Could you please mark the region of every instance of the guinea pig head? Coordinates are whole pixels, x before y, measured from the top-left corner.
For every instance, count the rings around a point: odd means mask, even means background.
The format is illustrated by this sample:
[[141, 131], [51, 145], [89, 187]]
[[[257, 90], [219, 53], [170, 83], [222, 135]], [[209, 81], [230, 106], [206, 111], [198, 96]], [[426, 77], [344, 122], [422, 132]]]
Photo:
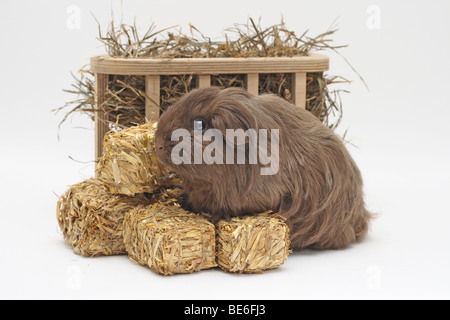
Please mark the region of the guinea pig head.
[[[257, 122], [249, 105], [245, 102], [253, 97], [242, 89], [232, 88], [222, 90], [217, 87], [210, 87], [197, 89], [185, 95], [177, 102], [168, 108], [162, 115], [159, 121], [155, 139], [156, 150], [159, 161], [180, 175], [183, 181], [194, 183], [198, 185], [202, 183], [227, 185], [226, 179], [230, 179], [230, 184], [237, 188], [241, 185], [248, 188], [251, 177], [258, 169], [243, 165], [230, 165], [226, 158], [227, 142], [229, 147], [230, 143], [227, 139], [227, 129], [241, 129], [245, 131], [251, 128], [257, 130]], [[239, 141], [233, 139], [233, 148], [238, 147]], [[243, 143], [242, 139], [240, 144], [249, 144], [248, 138]], [[233, 152], [235, 158], [238, 152]]]

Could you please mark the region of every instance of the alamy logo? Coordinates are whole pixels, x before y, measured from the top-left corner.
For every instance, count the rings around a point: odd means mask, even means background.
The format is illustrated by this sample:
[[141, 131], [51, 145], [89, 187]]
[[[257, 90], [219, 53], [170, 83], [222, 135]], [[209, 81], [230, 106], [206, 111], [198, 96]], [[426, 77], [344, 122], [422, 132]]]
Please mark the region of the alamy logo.
[[[171, 161], [176, 165], [203, 164], [240, 164], [261, 165], [260, 172], [261, 175], [275, 175], [279, 169], [279, 129], [270, 129], [270, 142], [269, 139], [269, 134], [267, 129], [249, 129], [245, 131], [242, 129], [226, 129], [225, 138], [221, 131], [213, 128], [204, 130], [202, 125], [202, 121], [194, 121], [194, 127], [193, 138], [190, 131], [186, 129], [177, 129], [171, 133], [171, 141], [179, 141], [173, 148], [171, 154]], [[204, 148], [204, 142], [210, 142]], [[246, 154], [248, 149], [248, 160]]]

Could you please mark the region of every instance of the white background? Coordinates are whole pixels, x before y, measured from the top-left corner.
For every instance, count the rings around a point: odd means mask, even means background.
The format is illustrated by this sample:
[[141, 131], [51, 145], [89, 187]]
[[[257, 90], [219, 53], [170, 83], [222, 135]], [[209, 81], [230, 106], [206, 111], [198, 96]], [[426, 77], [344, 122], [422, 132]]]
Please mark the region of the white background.
[[[450, 111], [449, 95], [450, 3], [446, 1], [299, 1], [241, 1], [154, 1], [104, 1], [73, 0], [69, 1], [23, 1], [1, 0], [0, 5], [0, 284], [0, 298], [184, 299], [389, 299], [450, 298], [450, 214], [448, 199], [450, 193], [449, 172], [450, 160], [448, 122]], [[342, 88], [352, 91], [344, 97], [344, 120], [337, 132], [342, 133], [346, 130], [354, 146], [348, 145], [364, 176], [367, 207], [379, 214], [364, 242], [342, 251], [306, 251], [292, 254], [282, 268], [259, 275], [231, 275], [216, 269], [185, 275], [163, 277], [133, 263], [126, 256], [91, 258], [78, 257], [64, 242], [56, 222], [56, 201], [67, 187], [93, 175], [94, 143], [93, 123], [85, 117], [76, 116], [61, 128], [59, 142], [57, 126], [63, 115], [55, 116], [50, 110], [74, 98], [61, 90], [70, 87], [72, 80], [69, 73], [88, 63], [91, 55], [105, 52], [97, 39], [97, 26], [92, 14], [106, 27], [112, 9], [118, 22], [122, 13], [124, 22], [132, 23], [135, 16], [137, 25], [144, 28], [154, 21], [160, 28], [179, 23], [187, 33], [190, 22], [207, 34], [220, 39], [223, 29], [237, 23], [245, 23], [248, 17], [262, 17], [262, 24], [268, 26], [279, 22], [282, 14], [289, 28], [301, 33], [309, 28], [312, 36], [324, 31], [337, 17], [340, 30], [334, 38], [336, 44], [350, 44], [341, 52], [363, 76], [369, 85], [369, 92], [339, 56], [331, 54], [330, 74], [344, 75], [355, 82]], [[367, 28], [368, 9], [372, 4], [380, 9], [380, 29]], [[80, 9], [80, 28], [68, 29], [68, 9], [72, 4]], [[88, 164], [73, 162], [68, 156]]]

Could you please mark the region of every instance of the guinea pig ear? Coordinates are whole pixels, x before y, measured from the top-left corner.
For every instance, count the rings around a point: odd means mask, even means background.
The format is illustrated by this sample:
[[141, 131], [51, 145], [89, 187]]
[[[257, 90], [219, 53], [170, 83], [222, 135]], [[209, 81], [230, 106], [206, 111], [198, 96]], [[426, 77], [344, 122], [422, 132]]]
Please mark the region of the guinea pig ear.
[[257, 122], [254, 114], [252, 113], [250, 108], [244, 102], [234, 98], [224, 98], [219, 101], [219, 105], [215, 107], [215, 112], [210, 121], [212, 128], [217, 129], [221, 131], [223, 136], [226, 137], [226, 129], [233, 129], [235, 130], [240, 129], [246, 131], [250, 129], [258, 130], [257, 126]]

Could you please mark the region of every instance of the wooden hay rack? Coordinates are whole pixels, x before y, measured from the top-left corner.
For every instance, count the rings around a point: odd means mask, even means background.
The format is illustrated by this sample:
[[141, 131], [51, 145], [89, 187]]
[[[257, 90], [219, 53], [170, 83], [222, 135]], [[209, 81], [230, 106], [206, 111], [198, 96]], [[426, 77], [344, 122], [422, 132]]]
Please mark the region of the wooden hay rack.
[[207, 87], [211, 85], [211, 76], [222, 74], [244, 74], [246, 81], [246, 89], [255, 95], [259, 95], [259, 74], [265, 74], [276, 73], [291, 74], [292, 102], [300, 108], [305, 108], [306, 98], [307, 73], [323, 72], [329, 69], [329, 56], [318, 54], [311, 54], [307, 56], [283, 57], [273, 57], [261, 58], [257, 57], [243, 58], [184, 58], [166, 59], [144, 58], [120, 58], [103, 55], [91, 57], [91, 69], [95, 76], [95, 133], [96, 149], [95, 156], [97, 161], [102, 154], [104, 137], [109, 128], [106, 120], [107, 116], [102, 112], [98, 112], [104, 100], [109, 81], [109, 75], [128, 75], [145, 76], [145, 91], [146, 95], [145, 114], [146, 119], [150, 121], [158, 121], [160, 114], [160, 90], [161, 76], [170, 75], [197, 75], [196, 87]]

